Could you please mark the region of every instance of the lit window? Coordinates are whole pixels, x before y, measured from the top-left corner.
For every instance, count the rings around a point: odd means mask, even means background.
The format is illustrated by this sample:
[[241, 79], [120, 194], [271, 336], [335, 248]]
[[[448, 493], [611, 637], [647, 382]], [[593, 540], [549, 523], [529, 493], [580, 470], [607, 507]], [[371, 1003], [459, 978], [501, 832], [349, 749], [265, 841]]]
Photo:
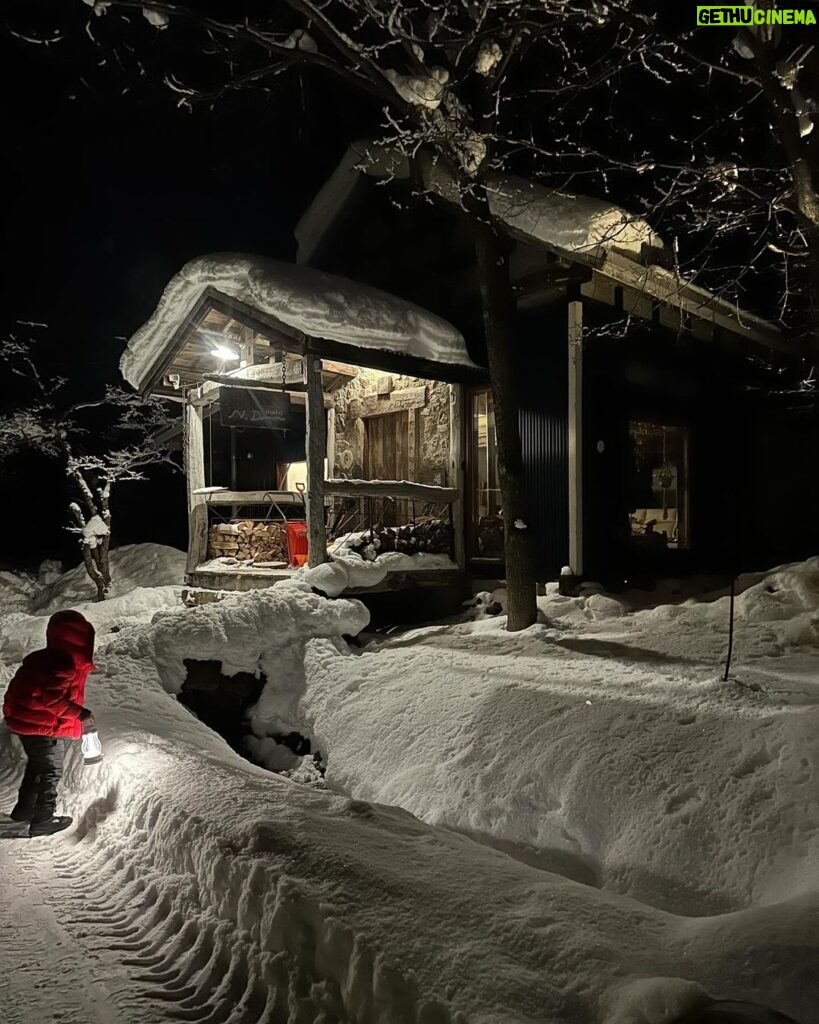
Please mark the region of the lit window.
[[470, 490], [473, 557], [498, 559], [503, 557], [503, 526], [501, 516], [501, 495], [497, 459], [497, 447], [494, 412], [491, 391], [483, 390], [471, 394], [471, 422], [469, 486]]
[[685, 427], [633, 420], [629, 427], [632, 457], [629, 506], [631, 539], [634, 544], [644, 548], [656, 550], [685, 548], [689, 545], [688, 505], [688, 431]]

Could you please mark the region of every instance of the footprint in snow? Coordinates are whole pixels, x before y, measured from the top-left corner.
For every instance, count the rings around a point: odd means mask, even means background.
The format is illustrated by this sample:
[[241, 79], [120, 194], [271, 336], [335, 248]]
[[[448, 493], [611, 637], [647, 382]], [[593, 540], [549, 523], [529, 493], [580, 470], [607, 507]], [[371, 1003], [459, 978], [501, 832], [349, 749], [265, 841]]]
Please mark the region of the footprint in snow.
[[683, 788], [671, 796], [666, 803], [664, 810], [665, 815], [672, 815], [695, 810], [702, 802], [703, 797], [702, 792], [694, 785]]

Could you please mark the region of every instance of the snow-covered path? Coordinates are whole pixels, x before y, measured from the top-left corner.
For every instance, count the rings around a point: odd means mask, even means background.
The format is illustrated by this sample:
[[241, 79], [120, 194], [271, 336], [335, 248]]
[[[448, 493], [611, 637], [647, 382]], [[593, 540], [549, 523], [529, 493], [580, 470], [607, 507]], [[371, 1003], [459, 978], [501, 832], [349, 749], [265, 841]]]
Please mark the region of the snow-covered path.
[[148, 1016], [136, 1017], [131, 1009], [123, 1007], [131, 982], [111, 957], [88, 948], [66, 924], [65, 909], [79, 911], [88, 882], [77, 867], [60, 857], [60, 848], [41, 843], [4, 843], [0, 847], [0, 917], [6, 922], [14, 922], [14, 928], [4, 928], [0, 952], [0, 999], [6, 1024], [119, 1024], [135, 1020], [148, 1021]]
[[[137, 1006], [141, 994], [114, 953], [106, 949], [112, 937], [104, 929], [114, 927], [115, 913], [100, 903], [98, 888], [68, 844], [62, 839], [27, 840], [23, 826], [0, 824], [0, 918], [4, 923], [0, 953], [0, 1000], [5, 1024], [153, 1024], [147, 1003]], [[12, 766], [4, 765], [0, 772], [0, 806], [12, 806], [17, 775]]]

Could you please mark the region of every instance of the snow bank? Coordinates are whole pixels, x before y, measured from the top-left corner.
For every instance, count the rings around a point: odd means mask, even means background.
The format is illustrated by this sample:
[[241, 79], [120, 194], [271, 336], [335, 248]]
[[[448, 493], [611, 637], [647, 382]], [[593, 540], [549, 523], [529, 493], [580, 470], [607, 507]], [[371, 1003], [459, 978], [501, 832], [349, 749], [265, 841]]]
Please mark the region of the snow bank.
[[[506, 634], [502, 617], [416, 630], [351, 654], [318, 639], [306, 645], [306, 688], [297, 708], [301, 731], [313, 737], [327, 759], [327, 786], [361, 799], [405, 808], [432, 825], [450, 828], [529, 865], [611, 891], [692, 921], [681, 930], [701, 942], [709, 930], [745, 955], [778, 934], [783, 942], [791, 921], [806, 927], [819, 911], [819, 685], [794, 699], [782, 686], [782, 678], [819, 677], [819, 560], [814, 559], [740, 581], [734, 672], [737, 679], [762, 680], [748, 687], [719, 680], [727, 637], [727, 597], [634, 609], [635, 595], [614, 599], [593, 586], [579, 598], [562, 597], [553, 586], [539, 602], [544, 623], [520, 634]], [[727, 973], [720, 992], [766, 1002], [807, 1021], [819, 997], [818, 978], [808, 981], [808, 952], [777, 975], [789, 955], [783, 951], [760, 972]], [[689, 988], [650, 982], [609, 994], [609, 1021], [668, 1020], [680, 1005], [667, 994]]]
[[446, 364], [472, 365], [461, 333], [451, 324], [418, 306], [372, 287], [309, 268], [250, 255], [228, 253], [204, 256], [187, 263], [167, 286], [153, 316], [131, 339], [119, 365], [123, 375], [135, 388], [140, 386], [172, 335], [209, 287], [272, 316], [310, 336], [427, 359]]
[[[160, 610], [151, 623], [102, 635], [88, 695], [107, 747], [103, 766], [83, 772], [76, 755], [70, 763], [64, 794], [79, 824], [53, 848], [67, 848], [83, 881], [83, 907], [89, 883], [106, 911], [91, 927], [101, 949], [128, 936], [147, 987], [145, 994], [190, 1016], [197, 1005], [218, 1020], [240, 1007], [243, 1022], [354, 1019], [362, 1024], [666, 1024], [703, 1002], [704, 992], [771, 1005], [809, 1024], [819, 1000], [814, 947], [819, 903], [819, 702], [791, 706], [768, 692], [718, 682], [714, 656], [724, 648], [718, 600], [637, 611], [594, 590], [577, 599], [550, 593], [540, 602], [557, 623], [507, 635], [500, 617], [412, 631], [351, 654], [340, 638], [364, 627], [368, 614], [355, 600], [327, 601], [298, 579], [201, 608]], [[182, 682], [185, 657], [220, 660], [227, 672], [263, 668], [270, 680], [254, 717], [263, 753], [265, 729], [310, 731], [328, 755], [327, 790], [300, 787], [242, 761], [170, 696]], [[785, 656], [783, 607], [813, 615], [815, 564], [805, 562], [743, 583], [745, 617], [737, 637], [737, 671]], [[0, 786], [8, 797], [20, 757], [15, 744], [0, 729]], [[805, 660], [818, 652], [801, 638], [785, 655]], [[74, 913], [55, 899], [55, 913]]]
[[[180, 586], [184, 583], [186, 556], [184, 552], [165, 545], [149, 543], [122, 546], [111, 550], [109, 556], [112, 584], [109, 594], [111, 598], [123, 596], [137, 588]], [[86, 573], [85, 566], [81, 564], [57, 578], [34, 599], [31, 610], [37, 614], [48, 615], [67, 607], [74, 607], [79, 602], [88, 602], [94, 599], [96, 592], [95, 586]]]
[[157, 611], [180, 606], [186, 556], [182, 551], [159, 544], [124, 545], [109, 552], [113, 579], [109, 598], [99, 604], [95, 599], [96, 589], [82, 564], [61, 575], [56, 570], [56, 563], [43, 563], [36, 578], [26, 574], [0, 574], [0, 593], [4, 602], [0, 612], [0, 660], [9, 665], [21, 660], [30, 651], [44, 645], [48, 617], [59, 609], [74, 608], [86, 616], [99, 634], [119, 631], [128, 626], [148, 623]]
[[[52, 889], [54, 910], [76, 941], [89, 943], [99, 957], [110, 947], [124, 950], [146, 997], [183, 1016], [226, 1020], [239, 1007], [243, 1022], [356, 1020], [360, 1024], [624, 1024], [660, 1024], [702, 1002], [704, 989], [726, 993], [757, 991], [784, 1009], [813, 1005], [817, 983], [813, 973], [814, 907], [757, 906], [752, 920], [740, 914], [691, 922], [566, 877], [505, 851], [420, 821], [405, 811], [292, 784], [244, 762], [164, 691], [186, 650], [246, 667], [260, 643], [281, 648], [295, 632], [350, 629], [365, 620], [354, 602], [328, 602], [294, 584], [204, 607], [163, 614], [150, 626], [102, 638], [88, 694], [105, 742], [105, 762], [85, 771], [74, 750], [64, 785], [64, 801], [78, 824], [47, 848], [59, 854], [59, 876], [83, 878], [78, 905]], [[418, 729], [408, 744], [398, 726], [377, 739], [391, 778], [414, 761]], [[423, 728], [433, 729], [438, 705], [421, 717], [412, 691], [428, 699], [442, 681], [404, 665], [404, 694]], [[467, 748], [434, 751], [433, 760], [448, 764], [448, 787]], [[488, 779], [473, 759], [471, 800], [482, 804]], [[4, 765], [20, 764], [16, 744], [0, 731]], [[368, 728], [363, 700], [353, 727], [362, 744]], [[6, 766], [0, 781], [7, 799], [15, 779]], [[323, 657], [334, 644], [327, 637], [314, 643]], [[434, 660], [456, 669], [443, 647]], [[444, 722], [459, 709], [446, 708]]]
[[774, 706], [739, 703], [736, 693], [716, 687], [712, 672], [665, 659], [614, 639], [575, 637], [539, 625], [513, 640], [502, 630], [468, 626], [421, 631], [346, 658], [319, 641], [308, 644], [302, 717], [328, 761], [327, 783], [359, 798], [402, 806], [430, 823], [452, 827], [491, 841], [511, 843], [528, 859], [682, 915], [716, 914], [774, 900], [794, 898], [819, 887], [819, 711], [806, 707], [801, 716]]
[[19, 611], [27, 611], [38, 589], [38, 580], [32, 575], [25, 572], [0, 570], [0, 602], [2, 602], [2, 614], [8, 614]]
[[101, 602], [84, 601], [63, 603], [56, 601], [50, 611], [45, 613], [39, 611], [34, 615], [19, 613], [0, 618], [0, 661], [10, 664], [20, 661], [29, 652], [45, 645], [46, 628], [49, 616], [53, 610], [69, 607], [80, 612], [94, 625], [98, 638], [106, 633], [118, 632], [126, 627], [149, 623], [158, 611], [181, 607], [181, 588], [177, 586], [147, 588], [137, 587], [118, 597], [113, 597]]

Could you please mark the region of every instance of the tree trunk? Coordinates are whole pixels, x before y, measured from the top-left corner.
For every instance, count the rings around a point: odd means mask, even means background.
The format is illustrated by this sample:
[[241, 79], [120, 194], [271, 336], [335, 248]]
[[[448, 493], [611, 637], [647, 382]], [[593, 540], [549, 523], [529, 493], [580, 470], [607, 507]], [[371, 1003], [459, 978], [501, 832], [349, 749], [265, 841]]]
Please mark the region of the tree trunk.
[[97, 602], [101, 602], [105, 600], [106, 592], [106, 587], [104, 579], [96, 560], [94, 553], [88, 544], [83, 544], [82, 549], [83, 559], [86, 570], [89, 577], [94, 583], [97, 589], [97, 594], [96, 598]]
[[107, 596], [111, 583], [109, 552], [111, 533], [111, 517], [109, 501], [110, 495], [110, 482], [107, 482], [98, 492], [100, 515], [108, 530], [108, 534], [102, 538], [98, 546], [99, 560], [98, 564], [103, 581], [103, 598]]
[[537, 614], [536, 591], [530, 551], [528, 521], [524, 490], [524, 479], [514, 358], [512, 347], [512, 327], [514, 304], [509, 277], [509, 248], [499, 237], [485, 214], [476, 220], [476, 251], [484, 326], [493, 399], [504, 529], [504, 544], [507, 591], [507, 630], [514, 631], [524, 629], [536, 622]]

